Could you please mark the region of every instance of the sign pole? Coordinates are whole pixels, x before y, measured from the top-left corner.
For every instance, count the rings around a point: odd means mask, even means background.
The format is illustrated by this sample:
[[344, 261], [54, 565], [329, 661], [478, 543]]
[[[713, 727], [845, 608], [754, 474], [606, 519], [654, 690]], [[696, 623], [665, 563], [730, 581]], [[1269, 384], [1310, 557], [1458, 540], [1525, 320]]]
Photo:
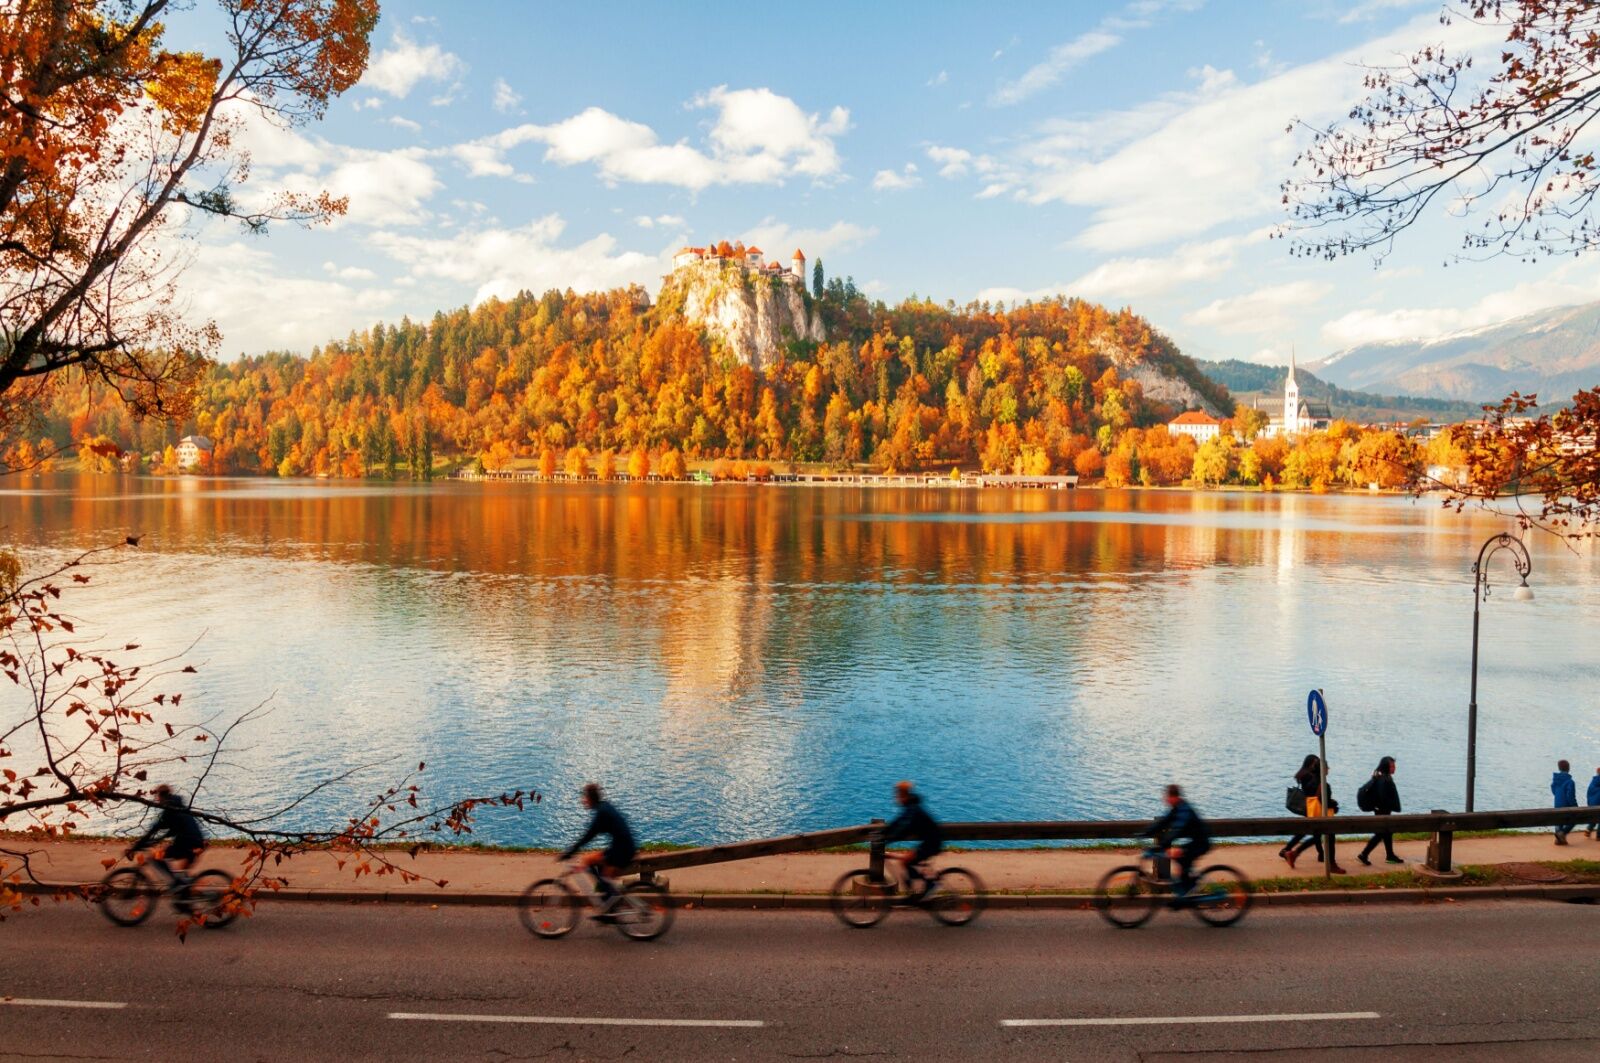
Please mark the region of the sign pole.
[[[1308, 696], [1307, 705], [1308, 722], [1312, 731], [1319, 739], [1319, 755], [1321, 767], [1319, 774], [1319, 796], [1321, 815], [1325, 818], [1330, 816], [1327, 779], [1326, 731], [1328, 720], [1328, 712], [1324, 693], [1320, 687], [1312, 690]], [[1325, 879], [1331, 879], [1333, 863], [1333, 834], [1323, 833], [1319, 835], [1323, 857]]]

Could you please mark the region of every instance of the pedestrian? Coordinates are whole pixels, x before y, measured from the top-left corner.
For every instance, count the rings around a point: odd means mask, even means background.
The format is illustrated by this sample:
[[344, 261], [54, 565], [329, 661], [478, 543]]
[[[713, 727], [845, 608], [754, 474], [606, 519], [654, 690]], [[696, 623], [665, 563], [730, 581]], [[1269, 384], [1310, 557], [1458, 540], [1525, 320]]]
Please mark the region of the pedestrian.
[[[1307, 816], [1307, 799], [1317, 793], [1317, 785], [1319, 758], [1317, 754], [1308, 754], [1293, 777], [1295, 785], [1288, 789], [1287, 809], [1296, 815]], [[1287, 861], [1292, 868], [1298, 853], [1297, 846], [1309, 836], [1300, 832], [1290, 838], [1279, 851], [1278, 855]], [[1320, 835], [1308, 835], [1316, 840], [1319, 860], [1321, 856]]]
[[[1384, 756], [1380, 761], [1370, 780], [1358, 793], [1358, 806], [1381, 817], [1400, 812], [1402, 808], [1396, 785], [1393, 778], [1398, 762], [1391, 756]], [[1384, 846], [1387, 864], [1404, 864], [1404, 860], [1395, 855], [1392, 832], [1379, 831], [1372, 836], [1357, 857], [1363, 865], [1370, 866], [1369, 856], [1380, 843]]]
[[[1595, 776], [1591, 778], [1587, 787], [1586, 804], [1591, 807], [1600, 806], [1600, 767], [1597, 767]], [[1585, 831], [1585, 836], [1591, 836], [1600, 831], [1600, 820], [1589, 824]]]
[[[1555, 808], [1578, 807], [1575, 784], [1570, 774], [1570, 763], [1565, 759], [1558, 761], [1557, 770], [1552, 776], [1551, 787]], [[1574, 823], [1566, 823], [1555, 826], [1555, 844], [1559, 846], [1568, 845], [1567, 836], [1574, 828]]]
[[[1326, 768], [1319, 756], [1312, 754], [1307, 756], [1295, 778], [1305, 796], [1306, 817], [1319, 818], [1336, 814], [1340, 805], [1333, 799], [1331, 787], [1325, 782]], [[1331, 873], [1344, 874], [1345, 870], [1337, 865], [1335, 838], [1331, 833], [1325, 837], [1319, 833], [1295, 835], [1280, 853], [1292, 869], [1300, 855], [1314, 847], [1320, 860], [1328, 866]], [[1327, 807], [1323, 807], [1321, 798], [1326, 789]]]

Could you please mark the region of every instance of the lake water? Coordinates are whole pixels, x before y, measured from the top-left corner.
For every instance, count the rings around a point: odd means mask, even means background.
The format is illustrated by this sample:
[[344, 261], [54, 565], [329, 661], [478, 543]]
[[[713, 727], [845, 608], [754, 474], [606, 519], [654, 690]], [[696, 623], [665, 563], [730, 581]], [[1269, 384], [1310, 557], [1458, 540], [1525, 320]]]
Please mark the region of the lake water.
[[[1509, 523], [1405, 498], [1168, 492], [978, 492], [721, 486], [339, 485], [296, 481], [45, 477], [4, 482], [0, 526], [33, 563], [132, 533], [145, 536], [135, 560], [101, 571], [73, 608], [119, 640], [136, 635], [152, 652], [198, 642], [183, 711], [229, 717], [272, 695], [273, 711], [241, 738], [210, 799], [229, 808], [265, 809], [336, 771], [376, 765], [296, 811], [299, 822], [331, 822], [409, 763], [425, 759], [435, 795], [534, 788], [550, 796], [540, 807], [486, 817], [479, 840], [522, 844], [565, 840], [583, 820], [573, 792], [586, 779], [603, 781], [646, 838], [703, 843], [843, 825], [889, 813], [892, 782], [914, 778], [938, 816], [953, 819], [1125, 818], [1156, 813], [1161, 783], [1178, 779], [1211, 815], [1279, 813], [1288, 776], [1314, 746], [1303, 711], [1308, 687], [1327, 691], [1334, 789], [1354, 812], [1354, 791], [1382, 754], [1395, 754], [1407, 809], [1461, 807], [1472, 600], [1470, 565], [1482, 540]], [[1535, 602], [1513, 602], [1510, 561], [1496, 560], [1497, 592], [1486, 602], [1480, 686], [1479, 808], [1545, 806], [1553, 761], [1570, 758], [1581, 789], [1600, 757], [1600, 554], [1533, 536]]]

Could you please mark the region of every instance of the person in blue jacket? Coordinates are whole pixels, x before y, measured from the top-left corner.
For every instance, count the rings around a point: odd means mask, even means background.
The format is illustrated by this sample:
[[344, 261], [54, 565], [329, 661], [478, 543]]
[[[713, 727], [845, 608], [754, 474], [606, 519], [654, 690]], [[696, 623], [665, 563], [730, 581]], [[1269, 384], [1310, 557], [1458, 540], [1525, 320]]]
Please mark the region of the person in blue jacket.
[[600, 912], [591, 918], [607, 922], [611, 917], [609, 913], [618, 895], [613, 879], [624, 871], [635, 859], [637, 848], [633, 834], [626, 820], [610, 802], [605, 800], [599, 784], [589, 783], [583, 787], [582, 798], [584, 804], [593, 814], [590, 824], [582, 836], [557, 858], [561, 861], [569, 860], [585, 845], [601, 835], [606, 836], [608, 844], [604, 850], [585, 854], [580, 863], [595, 879], [601, 901]]
[[[1590, 779], [1587, 789], [1586, 804], [1591, 807], [1600, 806], [1600, 767], [1596, 767], [1596, 775]], [[1585, 830], [1585, 836], [1592, 836], [1600, 827], [1600, 822], [1592, 822]]]
[[[1551, 788], [1555, 808], [1578, 807], [1575, 784], [1570, 774], [1570, 764], [1565, 759], [1558, 761], [1558, 770], [1552, 775]], [[1567, 836], [1573, 829], [1572, 823], [1555, 826], [1555, 844], [1561, 846], [1568, 845]]]
[[1176, 862], [1180, 874], [1174, 890], [1173, 907], [1181, 906], [1196, 884], [1193, 868], [1196, 861], [1211, 849], [1210, 829], [1202, 818], [1183, 797], [1181, 787], [1176, 784], [1167, 786], [1165, 799], [1169, 810], [1145, 832], [1145, 836], [1154, 838], [1158, 848], [1166, 848], [1168, 857]]
[[914, 840], [917, 848], [902, 854], [892, 854], [903, 862], [908, 893], [905, 903], [916, 904], [926, 899], [932, 883], [926, 872], [926, 862], [943, 851], [943, 837], [939, 824], [923, 805], [920, 795], [915, 792], [910, 781], [899, 781], [895, 787], [895, 799], [902, 811], [883, 829], [883, 841], [885, 845], [904, 840]]

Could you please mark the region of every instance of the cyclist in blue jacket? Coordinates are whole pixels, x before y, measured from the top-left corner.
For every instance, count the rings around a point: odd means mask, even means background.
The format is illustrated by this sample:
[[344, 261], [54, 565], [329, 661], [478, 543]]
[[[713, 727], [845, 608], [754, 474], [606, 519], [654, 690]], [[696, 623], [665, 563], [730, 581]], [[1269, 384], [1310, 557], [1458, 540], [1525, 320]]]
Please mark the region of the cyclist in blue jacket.
[[1211, 849], [1211, 836], [1207, 824], [1183, 797], [1181, 787], [1176, 784], [1167, 786], [1165, 801], [1169, 807], [1167, 812], [1145, 832], [1145, 836], [1154, 838], [1158, 847], [1166, 849], [1168, 857], [1177, 863], [1179, 875], [1175, 888], [1173, 906], [1181, 906], [1196, 884], [1193, 869], [1194, 863]]
[[596, 919], [604, 921], [610, 918], [609, 910], [618, 895], [612, 880], [634, 861], [637, 851], [635, 840], [626, 820], [611, 803], [605, 800], [599, 784], [589, 783], [583, 787], [583, 804], [594, 812], [590, 824], [582, 836], [559, 856], [560, 862], [568, 860], [587, 843], [602, 835], [607, 836], [608, 844], [604, 850], [585, 854], [580, 863], [595, 877], [602, 904]]
[[141, 838], [128, 851], [126, 856], [131, 857], [165, 839], [170, 839], [163, 855], [163, 861], [169, 871], [178, 882], [187, 883], [186, 871], [205, 847], [206, 841], [202, 828], [185, 801], [163, 783], [155, 788], [154, 793], [160, 812], [156, 819]]
[[902, 809], [898, 816], [883, 829], [883, 841], [887, 844], [906, 839], [917, 840], [917, 847], [909, 852], [893, 855], [904, 862], [907, 886], [917, 888], [906, 897], [907, 903], [917, 903], [925, 899], [931, 884], [924, 872], [924, 862], [941, 853], [943, 844], [942, 832], [937, 821], [924, 808], [920, 795], [915, 793], [909, 781], [899, 781], [895, 788], [895, 799]]

